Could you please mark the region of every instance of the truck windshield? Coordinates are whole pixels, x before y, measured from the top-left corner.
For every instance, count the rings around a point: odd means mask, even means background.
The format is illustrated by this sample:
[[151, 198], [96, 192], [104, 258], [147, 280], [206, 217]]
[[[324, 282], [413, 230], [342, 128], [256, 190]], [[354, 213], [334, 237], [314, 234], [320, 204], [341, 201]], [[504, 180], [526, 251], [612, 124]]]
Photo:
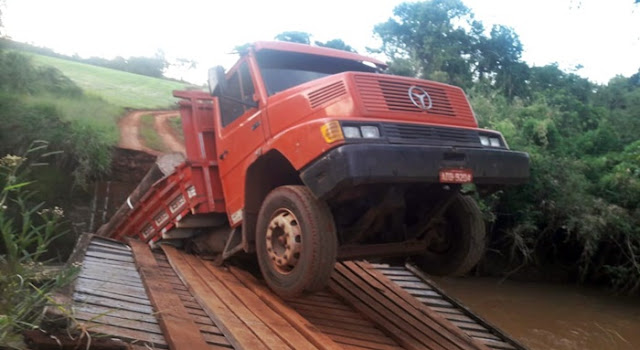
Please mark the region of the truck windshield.
[[257, 61], [269, 96], [304, 83], [327, 76], [348, 71], [369, 72], [376, 72], [376, 68], [370, 66], [362, 62], [332, 57], [290, 52], [270, 50], [262, 50], [256, 53]]

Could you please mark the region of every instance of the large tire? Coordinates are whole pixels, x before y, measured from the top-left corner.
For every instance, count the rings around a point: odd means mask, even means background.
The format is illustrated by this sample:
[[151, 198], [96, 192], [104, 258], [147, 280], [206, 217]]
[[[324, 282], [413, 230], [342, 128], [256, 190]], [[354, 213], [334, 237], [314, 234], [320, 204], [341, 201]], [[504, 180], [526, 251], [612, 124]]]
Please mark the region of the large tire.
[[309, 189], [303, 186], [281, 186], [270, 192], [265, 199], [259, 212], [256, 230], [256, 248], [259, 265], [263, 276], [271, 289], [279, 295], [285, 297], [293, 297], [308, 292], [319, 291], [325, 287], [334, 268], [337, 254], [337, 239], [336, 230], [332, 215], [326, 203], [318, 200], [313, 196]]
[[457, 194], [444, 213], [442, 223], [435, 228], [439, 239], [434, 243], [430, 243], [426, 253], [421, 256], [415, 257], [416, 263], [427, 273], [444, 276], [450, 275], [457, 276], [463, 275], [470, 271], [479, 261], [485, 253], [486, 230], [481, 211], [474, 199], [468, 196]]

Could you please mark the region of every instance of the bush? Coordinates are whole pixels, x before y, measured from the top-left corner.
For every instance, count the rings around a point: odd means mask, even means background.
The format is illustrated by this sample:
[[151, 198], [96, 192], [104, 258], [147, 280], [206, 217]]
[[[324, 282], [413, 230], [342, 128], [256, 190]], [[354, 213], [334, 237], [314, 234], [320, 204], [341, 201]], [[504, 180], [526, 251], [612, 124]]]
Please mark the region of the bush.
[[[471, 100], [481, 125], [502, 131], [513, 149], [528, 151], [531, 157], [531, 178], [529, 184], [507, 189], [498, 195], [486, 200], [495, 212], [493, 249], [503, 253], [513, 265], [508, 271], [524, 266], [541, 269], [564, 270], [577, 281], [598, 283], [608, 285], [621, 292], [640, 293], [640, 141], [625, 144], [625, 138], [637, 117], [635, 104], [629, 104], [638, 93], [638, 87], [627, 87], [626, 92], [619, 89], [623, 82], [617, 80], [610, 88], [603, 88], [597, 93], [610, 96], [621, 107], [609, 111], [591, 103], [589, 97], [581, 94], [577, 97], [567, 93], [572, 89], [564, 88], [555, 95], [553, 85], [528, 103], [515, 100], [509, 103], [503, 96], [477, 91], [471, 94]], [[607, 89], [614, 89], [616, 94], [610, 93]]]
[[12, 152], [24, 152], [32, 140], [46, 140], [50, 143], [51, 147], [64, 151], [64, 155], [57, 159], [55, 166], [59, 168], [70, 169], [76, 184], [84, 186], [91, 177], [97, 176], [109, 170], [111, 159], [111, 147], [117, 142], [117, 131], [113, 122], [111, 128], [92, 119], [83, 119], [68, 120], [64, 115], [59, 105], [64, 105], [68, 108], [79, 108], [84, 100], [73, 98], [59, 98], [57, 102], [50, 101], [50, 97], [33, 97], [29, 98], [0, 94], [0, 137], [3, 141], [0, 147], [0, 155]]
[[81, 96], [82, 90], [67, 77], [63, 75], [60, 71], [52, 67], [35, 67], [27, 56], [16, 52], [0, 53], [0, 91], [15, 93], [23, 93], [34, 94], [46, 92], [55, 94], [59, 96]]

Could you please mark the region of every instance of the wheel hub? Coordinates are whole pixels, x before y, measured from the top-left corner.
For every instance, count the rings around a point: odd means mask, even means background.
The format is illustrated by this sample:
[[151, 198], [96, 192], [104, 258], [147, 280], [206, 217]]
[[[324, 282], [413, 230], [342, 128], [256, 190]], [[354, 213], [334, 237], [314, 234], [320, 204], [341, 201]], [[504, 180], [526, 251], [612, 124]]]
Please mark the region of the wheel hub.
[[282, 208], [276, 211], [269, 224], [266, 235], [266, 247], [268, 255], [274, 267], [281, 273], [285, 274], [291, 272], [295, 267], [299, 261], [302, 245], [301, 229], [295, 215], [290, 210]]

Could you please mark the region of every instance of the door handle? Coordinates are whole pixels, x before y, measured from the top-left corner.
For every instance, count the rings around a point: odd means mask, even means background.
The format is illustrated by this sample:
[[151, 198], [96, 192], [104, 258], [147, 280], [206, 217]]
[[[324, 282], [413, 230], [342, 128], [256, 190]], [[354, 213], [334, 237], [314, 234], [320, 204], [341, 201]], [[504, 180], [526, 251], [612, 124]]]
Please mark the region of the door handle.
[[228, 154], [229, 153], [228, 150], [225, 150], [220, 154], [219, 158], [220, 160], [224, 160]]
[[251, 130], [253, 131], [257, 129], [260, 125], [260, 121], [258, 121], [252, 125]]

